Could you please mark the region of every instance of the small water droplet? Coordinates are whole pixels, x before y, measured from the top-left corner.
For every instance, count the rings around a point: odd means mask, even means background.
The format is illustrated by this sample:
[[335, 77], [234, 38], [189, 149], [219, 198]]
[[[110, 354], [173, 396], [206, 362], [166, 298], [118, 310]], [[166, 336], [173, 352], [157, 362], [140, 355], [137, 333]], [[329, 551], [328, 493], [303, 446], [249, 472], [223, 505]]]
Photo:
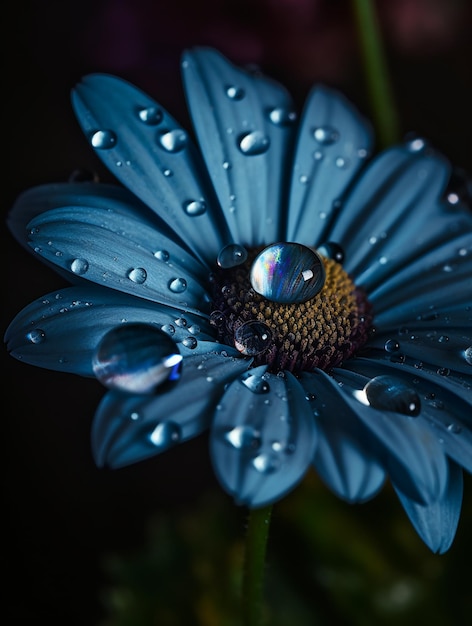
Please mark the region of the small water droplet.
[[364, 391], [368, 401], [373, 408], [391, 411], [407, 415], [413, 417], [419, 415], [421, 408], [421, 402], [418, 394], [401, 380], [388, 376], [384, 375], [375, 377], [366, 384]]
[[167, 334], [157, 327], [145, 324], [137, 323], [118, 326], [104, 335], [93, 357], [92, 364], [94, 373], [100, 382], [108, 387], [132, 393], [150, 393], [155, 391], [158, 386], [165, 382], [177, 380], [180, 376], [182, 358], [175, 343]]
[[175, 325], [181, 328], [186, 328], [187, 326], [187, 321], [184, 317], [180, 317], [175, 320]]
[[313, 155], [314, 160], [319, 161], [323, 158], [323, 153], [320, 151], [318, 150], [314, 152]]
[[252, 461], [254, 468], [259, 472], [263, 474], [269, 474], [274, 472], [279, 469], [281, 464], [279, 455], [272, 453], [268, 454], [261, 454], [255, 457]]
[[462, 431], [462, 427], [459, 425], [455, 423], [451, 423], [447, 425], [447, 430], [452, 433], [454, 434], [458, 434]]
[[89, 263], [85, 259], [81, 258], [76, 258], [71, 261], [70, 268], [73, 273], [78, 275], [82, 275], [86, 273], [88, 271], [89, 267]]
[[45, 332], [42, 329], [36, 328], [26, 333], [26, 338], [29, 342], [34, 344], [38, 344], [43, 342], [46, 336]]
[[440, 335], [438, 339], [438, 342], [441, 343], [447, 343], [449, 341], [449, 337], [446, 335]]
[[224, 161], [223, 164], [223, 169], [228, 170], [230, 170], [232, 166], [231, 166], [230, 162], [226, 161]]
[[240, 87], [239, 87], [232, 85], [228, 85], [225, 90], [227, 95], [231, 100], [236, 101], [242, 100], [245, 96], [245, 90]]
[[253, 320], [244, 323], [235, 330], [234, 337], [235, 346], [238, 351], [247, 356], [254, 356], [263, 352], [271, 345], [272, 339], [272, 333], [269, 327], [265, 323]]
[[385, 343], [384, 347], [386, 352], [391, 353], [398, 352], [400, 348], [400, 343], [393, 339], [388, 339]]
[[239, 449], [243, 449], [256, 450], [260, 447], [261, 441], [260, 433], [251, 426], [247, 426], [241, 425], [242, 426], [237, 426], [225, 433], [224, 438], [232, 447]]
[[287, 126], [291, 125], [296, 121], [297, 117], [296, 112], [281, 107], [277, 107], [268, 111], [268, 118], [274, 125], [279, 126]]
[[262, 154], [266, 152], [270, 145], [270, 139], [260, 131], [253, 131], [242, 135], [239, 139], [239, 147], [242, 153], [249, 156], [253, 156]]
[[420, 137], [417, 137], [407, 141], [406, 146], [410, 152], [419, 152], [423, 151], [426, 147], [426, 143], [424, 139]]
[[464, 352], [464, 357], [466, 361], [469, 365], [472, 365], [472, 346], [467, 347]]
[[148, 106], [150, 107], [145, 107], [138, 110], [138, 117], [144, 124], [152, 126], [158, 125], [162, 121], [163, 117], [162, 110], [155, 106]]
[[270, 385], [262, 376], [253, 374], [248, 370], [240, 379], [241, 383], [251, 391], [257, 394], [262, 394], [269, 393], [270, 389]]
[[147, 273], [145, 269], [141, 267], [137, 267], [139, 268], [132, 268], [132, 269], [128, 271], [127, 276], [131, 281], [137, 284], [142, 284], [146, 281], [147, 277]]
[[192, 350], [196, 348], [198, 344], [197, 340], [196, 338], [192, 336], [187, 336], [189, 337], [185, 337], [182, 341], [182, 344], [187, 348]]
[[173, 325], [169, 324], [165, 324], [161, 326], [161, 330], [167, 334], [170, 335], [174, 335], [175, 333], [175, 329]]
[[345, 257], [343, 248], [338, 244], [334, 242], [326, 242], [317, 248], [318, 253], [325, 257], [333, 260], [339, 263], [343, 263]]
[[165, 262], [169, 261], [170, 256], [168, 251], [164, 250], [156, 250], [158, 251], [154, 252], [154, 257], [159, 260], [163, 262]]
[[206, 212], [206, 203], [202, 200], [190, 200], [185, 202], [183, 206], [184, 210], [186, 214], [193, 217], [201, 215]]
[[234, 267], [242, 264], [246, 261], [248, 254], [246, 249], [241, 245], [232, 243], [225, 246], [219, 253], [217, 259], [217, 263], [221, 268], [226, 269]]
[[158, 423], [149, 436], [149, 439], [153, 445], [159, 448], [167, 448], [171, 445], [174, 445], [180, 441], [181, 437], [181, 431], [179, 425], [170, 421]]
[[163, 173], [165, 177], [169, 177], [173, 176], [173, 171], [171, 169], [167, 168], [166, 167], [163, 171]]
[[189, 332], [193, 335], [198, 335], [201, 331], [200, 327], [196, 324], [192, 324], [192, 325], [188, 327], [188, 332]]
[[187, 143], [187, 136], [186, 132], [182, 129], [174, 129], [172, 130], [166, 130], [159, 134], [158, 139], [160, 145], [167, 151], [173, 153], [179, 152], [185, 148]]
[[113, 148], [117, 142], [117, 137], [115, 133], [111, 130], [98, 130], [92, 134], [90, 138], [90, 142], [93, 147], [97, 149], [101, 149], [105, 150]]
[[301, 175], [299, 178], [300, 183], [304, 184], [308, 184], [307, 183], [309, 179], [307, 175]]
[[313, 134], [314, 137], [317, 142], [323, 145], [331, 145], [339, 140], [339, 132], [331, 126], [325, 125], [327, 126], [321, 126], [314, 129]]
[[187, 288], [187, 283], [185, 279], [183, 278], [175, 278], [170, 280], [168, 284], [168, 288], [174, 293], [180, 293], [184, 292]]
[[325, 272], [323, 263], [320, 256], [310, 248], [297, 243], [278, 243], [267, 247], [256, 256], [250, 271], [250, 281], [253, 288], [256, 292], [268, 299], [280, 303], [301, 303], [313, 298], [323, 287], [325, 280]]
[[211, 325], [216, 327], [219, 328], [223, 327], [225, 325], [226, 319], [224, 315], [221, 311], [217, 310], [215, 310], [210, 313], [210, 317], [209, 320]]
[[441, 367], [437, 369], [437, 373], [442, 376], [448, 376], [450, 373], [450, 369], [446, 367]]
[[349, 163], [349, 161], [343, 157], [337, 157], [335, 161], [335, 165], [340, 169], [344, 169], [348, 167]]

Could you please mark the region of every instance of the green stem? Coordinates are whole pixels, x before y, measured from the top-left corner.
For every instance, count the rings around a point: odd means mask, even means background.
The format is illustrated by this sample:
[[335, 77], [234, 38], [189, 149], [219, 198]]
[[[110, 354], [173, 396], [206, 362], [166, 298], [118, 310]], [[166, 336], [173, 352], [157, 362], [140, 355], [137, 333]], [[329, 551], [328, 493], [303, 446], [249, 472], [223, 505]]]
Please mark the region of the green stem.
[[263, 622], [263, 583], [264, 579], [266, 550], [272, 509], [272, 505], [258, 509], [249, 510], [245, 549], [245, 559], [243, 573], [242, 594], [242, 614], [244, 626], [261, 626]]
[[371, 103], [373, 116], [380, 147], [384, 148], [399, 140], [399, 122], [396, 109], [381, 37], [373, 0], [352, 0], [353, 7], [366, 76], [367, 87]]

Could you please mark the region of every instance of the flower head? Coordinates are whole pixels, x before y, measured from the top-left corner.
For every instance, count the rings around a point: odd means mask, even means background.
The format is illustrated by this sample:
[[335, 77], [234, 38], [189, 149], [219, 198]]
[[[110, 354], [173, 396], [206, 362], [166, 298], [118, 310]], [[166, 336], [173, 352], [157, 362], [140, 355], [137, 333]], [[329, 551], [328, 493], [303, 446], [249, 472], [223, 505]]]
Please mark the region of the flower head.
[[418, 533], [433, 551], [445, 552], [453, 540], [460, 514], [463, 470], [472, 471], [471, 390], [472, 341], [471, 330], [472, 216], [449, 186], [451, 166], [419, 137], [395, 146], [372, 158], [373, 138], [370, 126], [342, 95], [321, 85], [312, 89], [299, 122], [288, 93], [274, 81], [236, 68], [214, 50], [197, 48], [185, 54], [182, 63], [184, 86], [199, 148], [185, 129], [151, 98], [123, 80], [106, 74], [87, 75], [72, 93], [74, 110], [91, 145], [123, 186], [77, 181], [34, 188], [19, 196], [8, 221], [15, 236], [45, 262], [70, 279], [72, 286], [38, 299], [19, 313], [5, 333], [11, 355], [37, 366], [96, 377], [110, 389], [97, 409], [92, 429], [92, 447], [97, 464], [118, 467], [143, 460], [209, 430], [210, 454], [217, 478], [237, 502], [253, 508], [276, 501], [294, 488], [311, 466], [339, 497], [352, 503], [372, 499], [389, 479]]

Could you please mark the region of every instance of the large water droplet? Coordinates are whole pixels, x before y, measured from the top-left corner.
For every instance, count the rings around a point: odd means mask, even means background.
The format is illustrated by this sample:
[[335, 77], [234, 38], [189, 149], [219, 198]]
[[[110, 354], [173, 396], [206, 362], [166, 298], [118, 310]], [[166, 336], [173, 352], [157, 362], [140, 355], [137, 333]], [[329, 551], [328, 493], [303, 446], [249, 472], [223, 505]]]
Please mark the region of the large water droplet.
[[147, 273], [145, 269], [140, 267], [136, 268], [132, 268], [127, 274], [127, 277], [133, 282], [137, 284], [142, 284], [146, 281], [147, 277]]
[[247, 356], [254, 356], [263, 352], [271, 345], [272, 337], [272, 333], [269, 327], [265, 323], [253, 320], [244, 323], [235, 330], [234, 337], [235, 346], [238, 351]]
[[89, 267], [89, 263], [84, 259], [80, 258], [76, 258], [71, 261], [70, 268], [73, 273], [78, 275], [82, 275], [86, 273], [88, 271]]
[[174, 341], [164, 332], [156, 327], [145, 324], [137, 323], [118, 326], [104, 335], [95, 353], [92, 361], [93, 371], [101, 383], [108, 387], [132, 393], [152, 393], [161, 384], [168, 381], [175, 381], [180, 377], [182, 358]]
[[253, 131], [243, 135], [239, 139], [239, 147], [242, 153], [249, 156], [259, 155], [265, 153], [268, 149], [270, 145], [270, 139], [260, 131]]
[[149, 106], [138, 110], [138, 117], [144, 124], [152, 126], [158, 125], [162, 121], [163, 115], [161, 110], [157, 107], [153, 106]]
[[90, 142], [93, 147], [97, 149], [110, 149], [116, 145], [117, 141], [117, 137], [115, 133], [111, 130], [98, 130], [92, 134], [90, 138]]
[[187, 141], [187, 135], [185, 131], [181, 129], [165, 130], [159, 135], [158, 139], [160, 144], [163, 148], [169, 152], [173, 153], [178, 152], [184, 149], [186, 145]]
[[255, 291], [269, 300], [281, 303], [301, 303], [313, 298], [323, 287], [325, 280], [325, 272], [323, 263], [320, 256], [310, 248], [296, 243], [278, 243], [267, 247], [255, 258], [250, 271], [250, 282]]
[[344, 251], [342, 247], [338, 244], [334, 242], [326, 242], [317, 248], [318, 253], [339, 263], [342, 263], [344, 260]]
[[421, 402], [417, 393], [400, 380], [386, 375], [381, 375], [374, 378], [367, 383], [364, 389], [367, 399], [372, 407], [378, 409], [391, 411], [411, 416], [416, 416], [420, 413], [421, 407]]
[[248, 254], [246, 249], [241, 245], [232, 243], [227, 245], [223, 248], [220, 251], [217, 258], [217, 263], [221, 268], [226, 269], [234, 267], [244, 263], [246, 261]]
[[323, 145], [329, 145], [334, 143], [339, 140], [339, 132], [331, 126], [325, 125], [327, 126], [321, 126], [314, 129], [313, 134], [314, 137], [317, 142]]
[[242, 426], [237, 426], [225, 433], [225, 439], [229, 444], [238, 449], [246, 449], [255, 450], [259, 448], [261, 442], [260, 433], [251, 426], [247, 426], [241, 425]]
[[42, 343], [44, 340], [46, 335], [44, 331], [42, 329], [36, 328], [27, 333], [26, 335], [26, 339], [31, 343], [36, 344]]
[[248, 370], [240, 379], [241, 383], [251, 391], [257, 394], [262, 394], [269, 393], [270, 389], [270, 385], [262, 376], [253, 374]]
[[171, 280], [170, 280], [168, 284], [168, 288], [174, 293], [183, 293], [187, 288], [187, 283], [185, 279], [183, 278], [175, 278]]
[[167, 448], [171, 445], [178, 443], [181, 437], [181, 431], [179, 425], [170, 421], [158, 423], [149, 436], [149, 439], [154, 446], [161, 448]]
[[186, 214], [193, 217], [201, 215], [206, 212], [206, 203], [202, 200], [189, 200], [184, 203], [184, 210]]

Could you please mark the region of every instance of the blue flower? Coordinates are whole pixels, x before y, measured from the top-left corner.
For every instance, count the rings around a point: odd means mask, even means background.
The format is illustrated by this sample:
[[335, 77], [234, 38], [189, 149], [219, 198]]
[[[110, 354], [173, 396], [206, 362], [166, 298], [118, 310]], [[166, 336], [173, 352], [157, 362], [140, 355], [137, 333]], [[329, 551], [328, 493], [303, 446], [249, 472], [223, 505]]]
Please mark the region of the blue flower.
[[123, 186], [79, 181], [36, 187], [19, 196], [8, 222], [17, 239], [74, 285], [38, 299], [19, 313], [5, 333], [11, 355], [33, 365], [97, 378], [110, 388], [97, 409], [92, 429], [92, 447], [97, 464], [118, 467], [143, 460], [209, 430], [210, 455], [218, 480], [237, 502], [255, 508], [278, 500], [295, 487], [312, 466], [334, 494], [351, 503], [371, 500], [389, 480], [418, 534], [434, 552], [445, 552], [453, 542], [462, 503], [462, 470], [472, 471], [471, 334], [472, 216], [449, 186], [451, 166], [419, 137], [370, 157], [374, 140], [370, 126], [342, 95], [321, 85], [312, 89], [299, 122], [288, 93], [274, 81], [236, 68], [213, 49], [195, 49], [183, 55], [182, 68], [185, 91], [198, 143], [161, 106], [127, 82], [103, 73], [86, 76], [71, 94], [75, 113], [91, 145]]

